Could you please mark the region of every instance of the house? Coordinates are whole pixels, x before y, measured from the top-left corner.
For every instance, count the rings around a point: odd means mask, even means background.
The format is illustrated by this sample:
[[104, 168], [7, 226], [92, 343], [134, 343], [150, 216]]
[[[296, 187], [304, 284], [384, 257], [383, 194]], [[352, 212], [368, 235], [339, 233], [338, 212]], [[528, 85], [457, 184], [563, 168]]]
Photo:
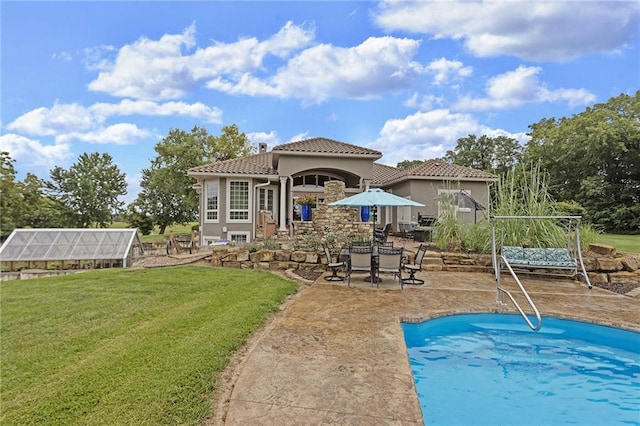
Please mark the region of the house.
[[343, 182], [345, 196], [353, 195], [370, 187], [378, 187], [395, 194], [423, 203], [425, 207], [404, 207], [384, 208], [377, 214], [377, 222], [381, 224], [391, 222], [395, 231], [402, 222], [416, 222], [425, 217], [436, 217], [444, 204], [452, 204], [465, 221], [474, 222], [487, 213], [484, 209], [489, 207], [489, 186], [497, 179], [494, 175], [478, 170], [446, 163], [439, 160], [430, 160], [405, 171], [375, 162], [383, 156], [381, 152], [367, 148], [320, 137], [279, 145], [267, 152], [266, 144], [260, 144], [258, 153], [250, 156], [202, 165], [189, 170], [187, 174], [197, 180], [195, 187], [199, 194], [200, 242], [204, 246], [220, 239], [239, 242], [250, 242], [259, 233], [258, 224], [264, 222], [264, 212], [269, 213], [279, 234], [289, 235], [292, 226], [301, 220], [297, 198], [314, 194], [318, 201], [324, 201], [324, 188], [326, 182], [337, 181]]

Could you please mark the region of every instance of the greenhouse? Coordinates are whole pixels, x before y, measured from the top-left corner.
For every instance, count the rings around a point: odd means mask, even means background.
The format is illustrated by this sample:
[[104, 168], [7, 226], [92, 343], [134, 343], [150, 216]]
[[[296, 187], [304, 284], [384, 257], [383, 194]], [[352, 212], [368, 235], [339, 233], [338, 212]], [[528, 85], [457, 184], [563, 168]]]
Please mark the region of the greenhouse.
[[143, 248], [136, 229], [15, 229], [0, 248], [0, 261], [3, 271], [13, 271], [27, 269], [88, 269], [122, 267], [130, 267], [135, 258], [142, 256]]

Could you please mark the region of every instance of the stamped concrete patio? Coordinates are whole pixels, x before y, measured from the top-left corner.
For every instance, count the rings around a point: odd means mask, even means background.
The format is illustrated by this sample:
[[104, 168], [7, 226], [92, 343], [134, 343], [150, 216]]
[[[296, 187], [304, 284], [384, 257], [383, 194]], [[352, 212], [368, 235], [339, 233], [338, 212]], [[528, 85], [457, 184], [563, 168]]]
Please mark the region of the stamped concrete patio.
[[[496, 304], [496, 289], [493, 275], [483, 273], [423, 272], [419, 275], [426, 280], [422, 286], [406, 286], [401, 292], [396, 281], [386, 277], [378, 290], [360, 278], [353, 278], [350, 289], [344, 282], [328, 283], [321, 278], [301, 290], [251, 344], [240, 366], [232, 391], [212, 422], [230, 425], [297, 425], [320, 424], [381, 425], [423, 425], [422, 416], [407, 356], [400, 324], [403, 320], [413, 321], [455, 313], [513, 311], [511, 307], [504, 308]], [[543, 316], [551, 316], [596, 322], [640, 331], [640, 299], [609, 292], [595, 287], [590, 290], [582, 283], [566, 280], [543, 280], [526, 277], [523, 281]], [[516, 291], [512, 280], [503, 279], [505, 288]]]

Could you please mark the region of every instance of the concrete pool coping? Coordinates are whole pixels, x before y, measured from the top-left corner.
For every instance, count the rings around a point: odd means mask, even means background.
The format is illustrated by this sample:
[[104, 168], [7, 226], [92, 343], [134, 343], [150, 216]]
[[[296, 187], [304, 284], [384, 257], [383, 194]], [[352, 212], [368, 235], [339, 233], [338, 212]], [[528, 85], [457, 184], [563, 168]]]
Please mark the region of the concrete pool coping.
[[[210, 423], [232, 425], [261, 424], [297, 425], [304, 424], [422, 425], [423, 421], [400, 325], [401, 321], [418, 321], [449, 314], [472, 312], [515, 312], [514, 307], [496, 305], [495, 279], [491, 273], [433, 272], [422, 271], [419, 276], [426, 280], [422, 286], [406, 286], [401, 292], [398, 283], [387, 276], [377, 289], [354, 275], [349, 288], [345, 282], [327, 282], [321, 277], [310, 286], [305, 286], [250, 344], [233, 380], [228, 396]], [[586, 321], [640, 331], [640, 299], [597, 288], [589, 289], [582, 283], [568, 280], [545, 280], [527, 277], [522, 281], [544, 317], [549, 316]], [[503, 278], [505, 287], [515, 291], [513, 281]]]

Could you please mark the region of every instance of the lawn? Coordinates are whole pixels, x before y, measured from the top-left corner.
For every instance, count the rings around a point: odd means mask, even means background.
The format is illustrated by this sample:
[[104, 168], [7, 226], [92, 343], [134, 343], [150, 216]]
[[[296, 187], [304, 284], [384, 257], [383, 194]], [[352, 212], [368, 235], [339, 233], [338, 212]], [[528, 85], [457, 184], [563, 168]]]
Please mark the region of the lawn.
[[640, 253], [640, 235], [633, 235], [611, 234], [599, 234], [596, 238], [596, 242], [603, 244], [615, 246], [618, 252], [636, 253]]
[[[165, 230], [165, 234], [159, 234], [159, 229], [156, 225], [150, 235], [143, 235], [139, 233], [142, 242], [160, 242], [164, 240], [165, 236], [167, 236], [172, 232], [176, 235], [190, 235], [192, 231], [192, 227], [198, 224], [197, 222], [193, 222], [185, 225], [175, 224], [169, 227]], [[110, 226], [110, 228], [130, 228], [129, 224], [125, 222], [113, 222]]]
[[211, 411], [217, 376], [227, 365], [232, 355], [297, 288], [297, 284], [263, 271], [221, 269], [197, 266], [135, 270], [115, 269], [83, 272], [72, 276], [3, 282], [0, 287], [1, 379], [2, 386], [0, 423], [4, 425], [36, 424], [41, 425], [195, 424]]

